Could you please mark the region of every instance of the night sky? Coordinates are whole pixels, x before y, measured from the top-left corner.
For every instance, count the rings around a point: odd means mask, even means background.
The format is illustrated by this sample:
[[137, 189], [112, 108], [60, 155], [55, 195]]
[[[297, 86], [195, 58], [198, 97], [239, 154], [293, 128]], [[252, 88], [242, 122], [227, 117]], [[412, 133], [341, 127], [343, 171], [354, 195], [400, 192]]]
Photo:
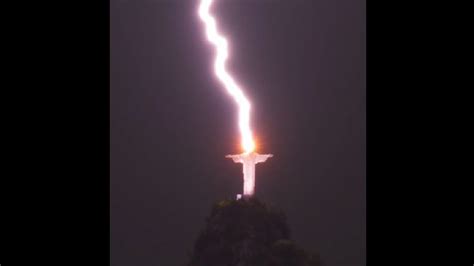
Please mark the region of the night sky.
[[[251, 116], [258, 152], [275, 154], [266, 163], [256, 165], [256, 194], [262, 201], [279, 206], [286, 212], [293, 239], [304, 247], [318, 252], [327, 266], [366, 265], [366, 62], [365, 0], [217, 0], [211, 11], [218, 18], [218, 29], [229, 39], [230, 57], [226, 66], [248, 95], [253, 107]], [[215, 77], [213, 71], [214, 48], [206, 41], [202, 24], [197, 15], [198, 1], [172, 0], [111, 0], [110, 7], [110, 251], [111, 265], [117, 266], [184, 265], [213, 202], [242, 193], [242, 165], [234, 163], [223, 156], [241, 152], [236, 105]]]

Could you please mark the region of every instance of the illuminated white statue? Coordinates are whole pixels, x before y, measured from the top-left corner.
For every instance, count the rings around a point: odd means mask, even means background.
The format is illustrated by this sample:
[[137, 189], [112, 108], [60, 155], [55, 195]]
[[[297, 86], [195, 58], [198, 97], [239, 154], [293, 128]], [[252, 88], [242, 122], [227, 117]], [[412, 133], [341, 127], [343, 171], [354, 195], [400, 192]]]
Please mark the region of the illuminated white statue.
[[269, 158], [274, 156], [271, 154], [266, 154], [262, 155], [255, 152], [245, 153], [237, 155], [227, 155], [226, 158], [232, 158], [235, 163], [243, 163], [243, 179], [244, 177], [243, 194], [244, 198], [247, 198], [253, 196], [255, 191], [255, 164], [265, 162]]

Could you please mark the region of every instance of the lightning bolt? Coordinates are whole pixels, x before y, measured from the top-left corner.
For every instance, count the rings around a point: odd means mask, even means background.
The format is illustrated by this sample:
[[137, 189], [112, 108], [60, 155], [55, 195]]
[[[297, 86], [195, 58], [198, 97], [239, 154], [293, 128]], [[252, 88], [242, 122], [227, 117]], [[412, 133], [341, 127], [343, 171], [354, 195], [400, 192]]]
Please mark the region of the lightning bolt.
[[214, 65], [215, 74], [228, 92], [233, 97], [239, 108], [239, 127], [241, 135], [241, 144], [246, 154], [252, 152], [255, 148], [255, 144], [250, 127], [250, 113], [251, 105], [250, 103], [239, 86], [225, 68], [225, 63], [228, 57], [228, 44], [226, 38], [224, 37], [217, 31], [215, 18], [208, 12], [214, 0], [201, 0], [199, 7], [199, 17], [204, 22], [206, 30], [206, 34], [208, 41], [216, 48], [216, 55]]

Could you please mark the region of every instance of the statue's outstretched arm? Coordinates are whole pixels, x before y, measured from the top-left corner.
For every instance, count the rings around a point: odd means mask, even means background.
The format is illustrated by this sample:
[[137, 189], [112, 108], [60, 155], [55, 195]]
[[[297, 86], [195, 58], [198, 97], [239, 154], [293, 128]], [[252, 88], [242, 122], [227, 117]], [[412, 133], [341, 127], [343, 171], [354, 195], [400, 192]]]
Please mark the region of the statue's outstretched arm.
[[241, 156], [239, 155], [228, 155], [224, 157], [228, 158], [232, 158], [235, 163], [241, 163], [243, 162]]
[[256, 163], [260, 163], [264, 162], [269, 158], [273, 157], [273, 155], [271, 154], [267, 154], [263, 155], [258, 155], [256, 158]]

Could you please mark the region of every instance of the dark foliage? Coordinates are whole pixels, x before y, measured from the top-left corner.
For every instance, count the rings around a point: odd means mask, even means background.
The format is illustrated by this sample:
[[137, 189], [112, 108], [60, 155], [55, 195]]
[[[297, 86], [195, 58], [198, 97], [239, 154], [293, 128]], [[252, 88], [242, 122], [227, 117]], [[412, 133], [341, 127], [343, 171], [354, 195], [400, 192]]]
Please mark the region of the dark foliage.
[[196, 242], [189, 266], [320, 266], [319, 257], [308, 253], [290, 240], [290, 233], [284, 213], [268, 206], [254, 198], [246, 200], [225, 200], [214, 205], [208, 218], [204, 229], [200, 234]]

